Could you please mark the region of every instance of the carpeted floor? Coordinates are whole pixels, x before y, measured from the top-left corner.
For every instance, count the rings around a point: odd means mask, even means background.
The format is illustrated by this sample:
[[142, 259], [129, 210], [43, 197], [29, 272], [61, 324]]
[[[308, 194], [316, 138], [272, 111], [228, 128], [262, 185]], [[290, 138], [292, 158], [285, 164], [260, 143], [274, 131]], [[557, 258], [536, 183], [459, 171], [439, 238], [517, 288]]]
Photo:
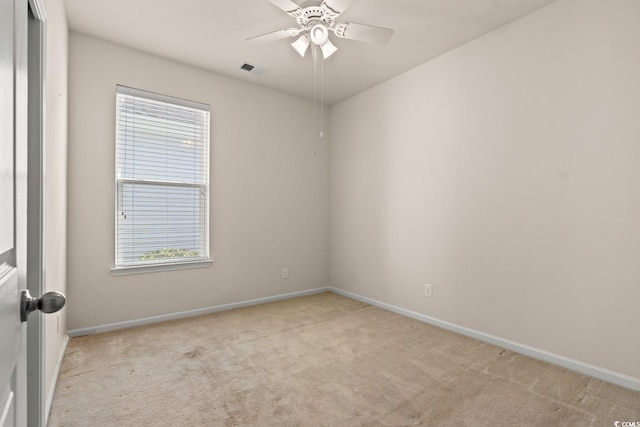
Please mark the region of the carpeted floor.
[[74, 338], [69, 343], [53, 402], [49, 426], [413, 426], [614, 426], [615, 421], [640, 421], [640, 393], [620, 387], [468, 338], [330, 292], [311, 296], [98, 335]]

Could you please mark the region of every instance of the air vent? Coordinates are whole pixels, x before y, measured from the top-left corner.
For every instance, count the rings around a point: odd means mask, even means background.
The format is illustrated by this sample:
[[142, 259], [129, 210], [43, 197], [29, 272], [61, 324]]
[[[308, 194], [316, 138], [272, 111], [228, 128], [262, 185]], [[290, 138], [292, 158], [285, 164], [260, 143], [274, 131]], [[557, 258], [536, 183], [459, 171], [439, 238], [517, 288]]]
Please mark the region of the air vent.
[[253, 64], [251, 64], [246, 62], [240, 66], [240, 69], [256, 75], [261, 75], [265, 74], [268, 70], [266, 68]]

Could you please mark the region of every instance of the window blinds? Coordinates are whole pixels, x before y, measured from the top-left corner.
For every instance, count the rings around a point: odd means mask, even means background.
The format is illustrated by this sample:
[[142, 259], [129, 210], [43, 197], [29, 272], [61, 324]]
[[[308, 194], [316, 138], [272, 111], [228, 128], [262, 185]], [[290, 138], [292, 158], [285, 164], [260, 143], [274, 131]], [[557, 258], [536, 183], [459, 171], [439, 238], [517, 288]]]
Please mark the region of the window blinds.
[[116, 87], [116, 221], [115, 267], [120, 267], [187, 262], [209, 259], [208, 235], [209, 201], [209, 106], [121, 86]]

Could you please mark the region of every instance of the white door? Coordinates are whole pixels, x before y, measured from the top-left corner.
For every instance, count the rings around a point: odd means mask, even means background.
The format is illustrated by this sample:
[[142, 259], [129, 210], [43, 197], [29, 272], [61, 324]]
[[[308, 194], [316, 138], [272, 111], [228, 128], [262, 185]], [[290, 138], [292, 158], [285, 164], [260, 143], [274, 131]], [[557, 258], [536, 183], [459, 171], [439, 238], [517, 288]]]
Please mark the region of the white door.
[[40, 153], [30, 153], [28, 135], [28, 40], [28, 0], [0, 0], [0, 427], [23, 427], [41, 423], [36, 419], [27, 420], [27, 365], [26, 350], [27, 316], [31, 311], [38, 310], [49, 313], [59, 310], [64, 304], [64, 295], [54, 292], [50, 292], [37, 299], [30, 296], [26, 290], [27, 228], [32, 228], [28, 220], [27, 203], [27, 187], [30, 180], [41, 180], [41, 172], [27, 170], [29, 156]]
[[14, 155], [16, 140], [16, 98], [27, 94], [15, 92], [17, 73], [26, 72], [25, 68], [15, 67], [15, 30], [20, 23], [16, 23], [16, 0], [0, 0], [0, 344], [0, 426], [26, 426], [26, 324], [20, 320], [20, 288], [25, 287], [18, 283], [18, 276], [16, 268], [16, 256], [15, 233], [16, 227], [15, 204], [15, 176], [16, 168]]

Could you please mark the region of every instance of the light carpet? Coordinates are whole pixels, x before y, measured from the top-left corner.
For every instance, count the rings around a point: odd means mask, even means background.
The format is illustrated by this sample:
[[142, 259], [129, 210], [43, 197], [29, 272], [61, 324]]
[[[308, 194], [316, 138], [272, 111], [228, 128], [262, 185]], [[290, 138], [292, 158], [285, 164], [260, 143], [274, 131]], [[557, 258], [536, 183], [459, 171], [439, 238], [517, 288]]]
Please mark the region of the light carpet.
[[521, 355], [329, 292], [315, 295], [102, 334], [70, 339], [52, 405], [49, 426], [414, 426], [614, 426], [615, 421], [640, 421], [640, 393]]

